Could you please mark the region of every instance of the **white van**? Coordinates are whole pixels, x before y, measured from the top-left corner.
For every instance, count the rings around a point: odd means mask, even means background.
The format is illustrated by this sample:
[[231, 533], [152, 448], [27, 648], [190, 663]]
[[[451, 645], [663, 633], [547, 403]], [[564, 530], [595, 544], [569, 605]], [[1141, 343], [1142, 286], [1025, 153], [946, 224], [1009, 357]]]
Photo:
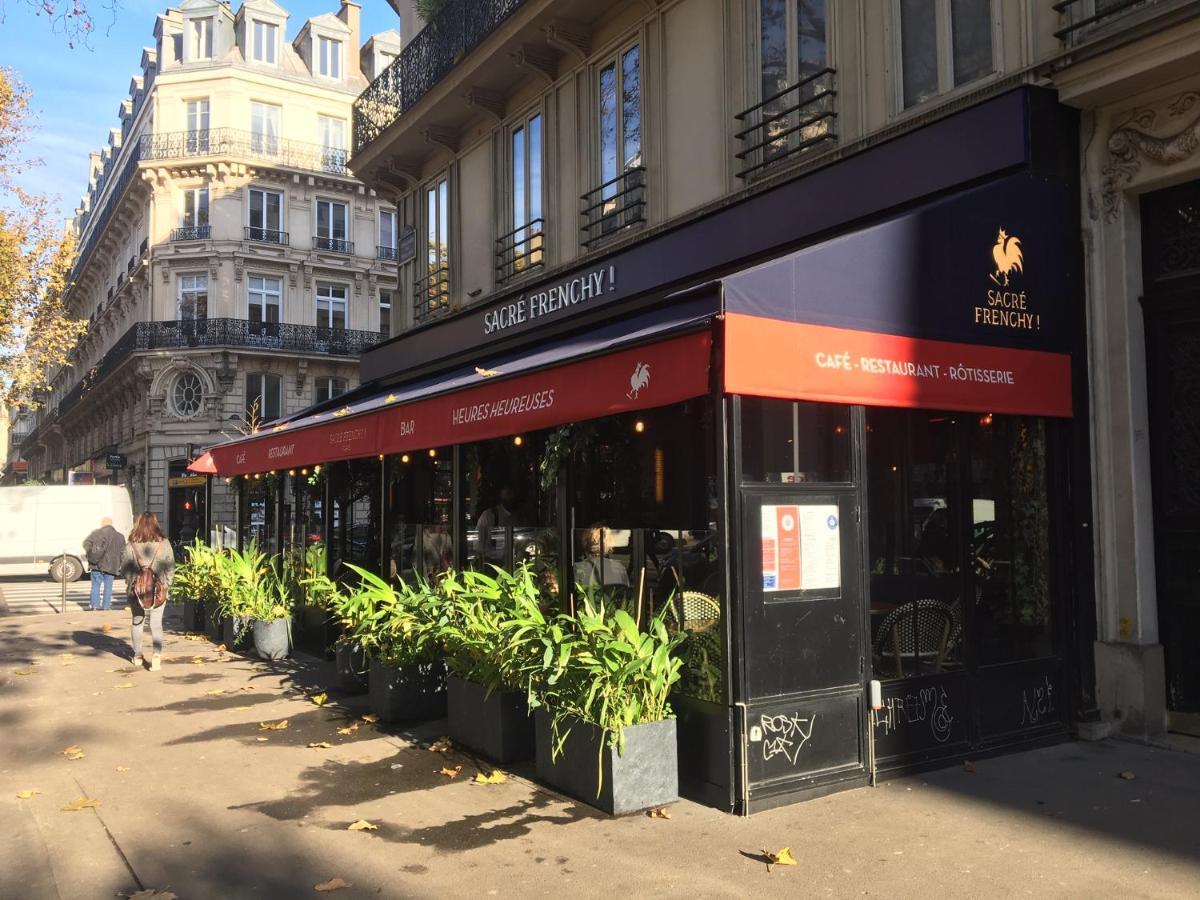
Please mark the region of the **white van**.
[[0, 575], [34, 575], [46, 572], [56, 581], [73, 581], [83, 576], [87, 568], [82, 542], [90, 532], [99, 527], [102, 518], [110, 517], [116, 529], [126, 536], [131, 531], [133, 519], [129, 492], [124, 486], [77, 485], [73, 486], [22, 486], [0, 487]]

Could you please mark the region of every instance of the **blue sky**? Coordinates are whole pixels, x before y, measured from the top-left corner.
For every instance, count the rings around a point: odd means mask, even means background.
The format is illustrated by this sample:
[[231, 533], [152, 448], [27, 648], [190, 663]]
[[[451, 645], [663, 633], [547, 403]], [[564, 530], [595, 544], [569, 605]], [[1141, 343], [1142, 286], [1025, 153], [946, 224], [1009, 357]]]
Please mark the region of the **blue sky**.
[[[89, 48], [69, 49], [63, 35], [53, 33], [45, 17], [38, 17], [20, 0], [6, 0], [2, 6], [4, 18], [0, 25], [0, 65], [15, 68], [32, 91], [32, 102], [37, 114], [36, 133], [27, 146], [27, 154], [43, 162], [20, 180], [26, 188], [58, 197], [62, 218], [70, 217], [87, 184], [88, 154], [106, 144], [108, 130], [119, 123], [117, 113], [132, 76], [138, 72], [142, 47], [153, 46], [154, 18], [171, 4], [146, 0], [120, 0], [115, 20], [94, 0], [91, 5], [97, 9], [96, 30]], [[339, 0], [278, 0], [290, 12], [287, 39], [291, 40], [307, 18], [339, 9]], [[362, 0], [363, 37], [397, 26], [397, 17], [385, 0]]]

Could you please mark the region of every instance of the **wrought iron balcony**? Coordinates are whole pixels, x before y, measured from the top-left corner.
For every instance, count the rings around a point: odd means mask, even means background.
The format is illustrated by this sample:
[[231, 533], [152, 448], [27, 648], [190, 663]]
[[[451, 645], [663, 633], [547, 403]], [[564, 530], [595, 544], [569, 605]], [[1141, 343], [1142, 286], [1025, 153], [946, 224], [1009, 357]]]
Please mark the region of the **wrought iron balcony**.
[[289, 245], [289, 232], [246, 226], [244, 232], [246, 241], [284, 245]]
[[581, 211], [582, 244], [587, 247], [599, 240], [646, 221], [646, 166], [638, 166], [630, 169], [581, 196], [583, 207]]
[[837, 115], [834, 104], [836, 96], [834, 81], [836, 70], [826, 67], [769, 96], [757, 104], [734, 116], [739, 129], [734, 136], [742, 143], [742, 150], [735, 156], [744, 166], [737, 174], [740, 178], [753, 177], [767, 168], [824, 144], [836, 141], [837, 136], [834, 126]]
[[334, 238], [313, 236], [313, 248], [317, 250], [334, 253], [350, 255], [354, 254], [354, 245], [352, 241]]
[[377, 257], [382, 260], [397, 261], [398, 259], [398, 250], [394, 247], [381, 246], [377, 246]]
[[129, 154], [118, 173], [102, 175], [91, 196], [99, 202], [111, 182], [112, 187], [102, 205], [94, 208], [86, 214], [80, 225], [80, 234], [88, 235], [82, 242], [71, 273], [71, 281], [76, 281], [79, 274], [86, 265], [95, 249], [110, 219], [123, 198], [137, 171], [140, 160], [140, 143], [130, 146]]
[[204, 240], [210, 239], [211, 235], [211, 225], [200, 225], [198, 226], [184, 226], [173, 229], [170, 234], [170, 242], [180, 242]]
[[526, 0], [446, 0], [437, 16], [415, 35], [389, 67], [354, 102], [354, 148], [355, 154], [376, 138], [403, 114], [409, 110], [447, 75], [468, 54], [493, 32], [523, 4]]
[[218, 128], [200, 132], [190, 131], [146, 135], [141, 138], [141, 158], [145, 160], [178, 160], [202, 157], [247, 158], [265, 161], [280, 167], [345, 176], [350, 174], [346, 165], [348, 154], [346, 150], [280, 138], [232, 128]]
[[496, 239], [496, 271], [497, 283], [501, 283], [543, 266], [544, 260], [544, 219], [538, 218]]
[[449, 271], [448, 267], [442, 267], [419, 278], [414, 282], [414, 321], [419, 324], [443, 317], [451, 312]]
[[1056, 37], [1064, 41], [1078, 41], [1085, 32], [1094, 26], [1099, 27], [1114, 17], [1136, 7], [1147, 7], [1155, 4], [1159, 0], [1060, 0], [1052, 5], [1053, 10], [1060, 14], [1066, 24], [1054, 33]]
[[281, 323], [265, 323], [239, 319], [220, 318], [176, 321], [139, 322], [132, 326], [105, 354], [97, 365], [85, 373], [78, 383], [65, 395], [58, 408], [58, 415], [63, 415], [75, 406], [96, 386], [116, 370], [134, 353], [170, 349], [224, 347], [300, 353], [314, 353], [353, 357], [387, 337], [378, 332]]

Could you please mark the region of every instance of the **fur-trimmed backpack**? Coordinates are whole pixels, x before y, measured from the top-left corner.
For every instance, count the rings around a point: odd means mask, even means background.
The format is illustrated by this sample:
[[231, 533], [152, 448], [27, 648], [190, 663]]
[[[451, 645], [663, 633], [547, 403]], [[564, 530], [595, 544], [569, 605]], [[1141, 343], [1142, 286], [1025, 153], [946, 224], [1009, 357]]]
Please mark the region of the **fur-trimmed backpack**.
[[145, 610], [155, 609], [165, 605], [167, 598], [167, 584], [153, 569], [165, 541], [158, 541], [154, 555], [147, 564], [139, 558], [136, 546], [131, 544], [130, 549], [138, 570], [129, 589], [130, 596]]

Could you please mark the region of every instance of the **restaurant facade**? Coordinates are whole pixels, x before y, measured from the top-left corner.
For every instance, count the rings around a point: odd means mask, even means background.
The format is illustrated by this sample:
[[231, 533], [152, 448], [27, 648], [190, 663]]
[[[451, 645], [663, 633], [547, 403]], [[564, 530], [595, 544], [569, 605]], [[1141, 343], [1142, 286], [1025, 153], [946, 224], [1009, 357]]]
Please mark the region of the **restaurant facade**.
[[[584, 589], [599, 588], [616, 603], [633, 602], [690, 632], [677, 699], [681, 792], [737, 814], [964, 758], [1067, 739], [1072, 722], [1094, 706], [1088, 419], [1078, 216], [1077, 117], [1046, 90], [1023, 86], [776, 186], [717, 207], [605, 254], [602, 245], [577, 264], [379, 344], [361, 359], [361, 389], [206, 453], [192, 468], [237, 484], [239, 536], [275, 550], [322, 545], [335, 576], [350, 562], [398, 579], [461, 567], [533, 565], [549, 604], [569, 607]], [[298, 642], [323, 651], [334, 637], [317, 609], [299, 613]]]

